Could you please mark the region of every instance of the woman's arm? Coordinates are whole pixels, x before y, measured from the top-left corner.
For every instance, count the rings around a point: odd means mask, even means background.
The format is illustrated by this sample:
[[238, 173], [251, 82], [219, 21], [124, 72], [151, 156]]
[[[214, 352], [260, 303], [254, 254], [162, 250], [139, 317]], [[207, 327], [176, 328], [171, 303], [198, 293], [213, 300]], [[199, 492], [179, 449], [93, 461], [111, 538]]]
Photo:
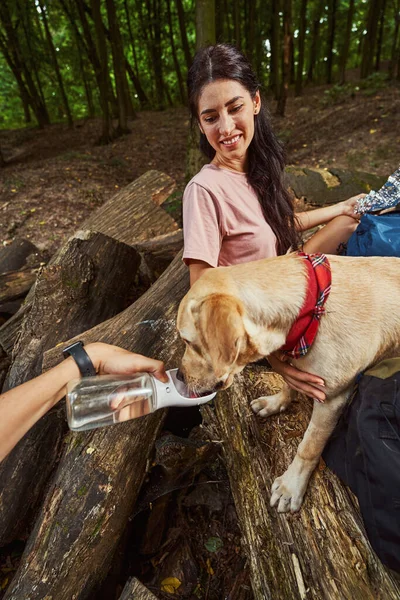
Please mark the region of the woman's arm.
[[[78, 368], [72, 357], [68, 358], [52, 369], [36, 378], [29, 381], [0, 395], [0, 462], [5, 457], [32, 426], [65, 395], [65, 386], [72, 379], [81, 377]], [[87, 344], [85, 348], [98, 374], [128, 374], [141, 371], [150, 372], [163, 381], [167, 380], [163, 362], [132, 353], [117, 347], [101, 343]]]
[[309, 211], [298, 213], [296, 213], [296, 220], [297, 224], [296, 227], [298, 231], [305, 231], [319, 225], [324, 224], [339, 216], [349, 216], [358, 221], [359, 217], [354, 211], [357, 203], [359, 199], [365, 196], [365, 194], [360, 194], [343, 201], [332, 205]]
[[213, 267], [207, 263], [203, 261], [199, 260], [193, 260], [186, 260], [189, 268], [190, 278], [190, 286], [192, 286], [200, 277], [205, 271]]

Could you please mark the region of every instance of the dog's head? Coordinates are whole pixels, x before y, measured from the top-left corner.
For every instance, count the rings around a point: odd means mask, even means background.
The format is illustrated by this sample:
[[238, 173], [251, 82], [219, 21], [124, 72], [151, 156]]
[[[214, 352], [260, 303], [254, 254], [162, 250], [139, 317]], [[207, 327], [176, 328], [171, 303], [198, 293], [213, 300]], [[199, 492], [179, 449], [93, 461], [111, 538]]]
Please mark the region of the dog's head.
[[231, 385], [234, 375], [242, 370], [246, 364], [261, 357], [253, 347], [245, 326], [245, 310], [242, 302], [233, 296], [223, 293], [214, 293], [198, 298], [190, 291], [181, 302], [178, 313], [177, 325], [179, 333], [186, 346], [180, 370], [186, 383], [190, 388], [198, 393], [203, 393], [227, 388]]

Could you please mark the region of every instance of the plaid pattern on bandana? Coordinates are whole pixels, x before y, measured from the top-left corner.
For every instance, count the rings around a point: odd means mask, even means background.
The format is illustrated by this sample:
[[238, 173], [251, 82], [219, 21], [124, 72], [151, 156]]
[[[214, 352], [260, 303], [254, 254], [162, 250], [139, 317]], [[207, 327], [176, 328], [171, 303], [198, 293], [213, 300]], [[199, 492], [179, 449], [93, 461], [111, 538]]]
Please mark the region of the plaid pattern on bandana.
[[329, 295], [331, 288], [331, 266], [325, 254], [307, 254], [303, 252], [298, 252], [298, 256], [305, 260], [307, 267], [308, 285], [304, 304], [296, 320], [292, 326], [287, 337], [285, 345], [281, 349], [284, 353], [291, 358], [301, 358], [307, 353], [313, 342], [317, 334], [320, 320], [325, 311], [325, 303]]

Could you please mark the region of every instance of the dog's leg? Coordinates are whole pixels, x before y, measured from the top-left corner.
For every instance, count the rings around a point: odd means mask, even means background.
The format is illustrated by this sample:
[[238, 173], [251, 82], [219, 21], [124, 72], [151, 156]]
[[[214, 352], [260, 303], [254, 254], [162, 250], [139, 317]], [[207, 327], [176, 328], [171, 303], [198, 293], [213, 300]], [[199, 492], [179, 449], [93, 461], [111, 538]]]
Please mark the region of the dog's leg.
[[253, 400], [251, 403], [252, 410], [261, 417], [266, 417], [284, 411], [289, 405], [295, 396], [295, 392], [285, 383], [281, 391], [276, 394], [267, 396], [263, 396]]
[[283, 475], [277, 478], [272, 485], [270, 506], [278, 505], [278, 512], [295, 512], [299, 510], [311, 475], [318, 463], [322, 452], [336, 424], [344, 406], [350, 390], [346, 391], [322, 404], [315, 401], [311, 419], [303, 439], [298, 448], [296, 456]]

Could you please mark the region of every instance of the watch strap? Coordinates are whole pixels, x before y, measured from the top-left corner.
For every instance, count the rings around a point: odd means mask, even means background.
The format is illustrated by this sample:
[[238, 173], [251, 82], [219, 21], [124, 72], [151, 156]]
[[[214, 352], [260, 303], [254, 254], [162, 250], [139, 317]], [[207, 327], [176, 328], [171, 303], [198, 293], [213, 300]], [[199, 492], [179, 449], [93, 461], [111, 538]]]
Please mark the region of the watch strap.
[[70, 355], [75, 361], [78, 367], [82, 377], [97, 376], [96, 370], [89, 356], [83, 347], [84, 343], [82, 341], [78, 341], [68, 346], [62, 350], [65, 359]]

